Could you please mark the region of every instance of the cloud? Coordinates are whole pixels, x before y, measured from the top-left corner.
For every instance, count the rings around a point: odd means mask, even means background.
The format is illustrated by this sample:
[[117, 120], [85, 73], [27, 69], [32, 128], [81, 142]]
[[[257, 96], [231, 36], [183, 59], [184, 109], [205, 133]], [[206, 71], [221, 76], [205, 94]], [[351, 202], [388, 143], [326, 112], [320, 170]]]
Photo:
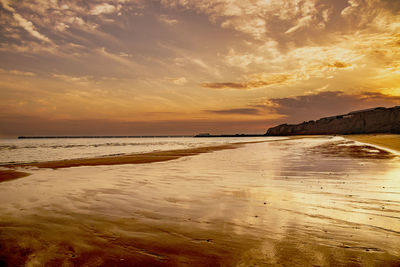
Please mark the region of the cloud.
[[85, 25], [85, 21], [80, 17], [76, 16], [73, 16], [65, 18], [68, 23], [75, 24], [79, 26], [81, 26]]
[[348, 0], [348, 6], [342, 10], [341, 15], [343, 16], [347, 16], [351, 14], [357, 10], [357, 6], [358, 8], [360, 5], [360, 1], [358, 0]]
[[29, 72], [17, 70], [9, 70], [0, 68], [0, 73], [10, 74], [14, 75], [25, 76], [31, 77], [36, 76], [36, 74], [32, 72]]
[[381, 106], [388, 107], [394, 106], [400, 104], [400, 96], [393, 96], [384, 94], [377, 92], [366, 92], [358, 94], [348, 94], [338, 91], [329, 91], [315, 94], [305, 95], [293, 97], [281, 98], [275, 98], [269, 99], [265, 105], [265, 108], [271, 111], [286, 117], [283, 121], [290, 123], [298, 123], [304, 121], [313, 120], [328, 116], [343, 114], [345, 114], [352, 111]]
[[160, 21], [167, 24], [172, 26], [173, 25], [177, 24], [179, 21], [176, 19], [174, 19], [170, 17], [167, 15], [160, 15], [159, 18]]
[[400, 11], [400, 2], [398, 1], [388, 0], [384, 0], [381, 2], [383, 2], [387, 9], [391, 11], [395, 14], [399, 14], [398, 13], [396, 13]]
[[318, 17], [317, 1], [311, 0], [296, 1], [290, 0], [255, 0], [250, 2], [246, 0], [220, 0], [216, 1], [212, 0], [204, 0], [200, 1], [196, 0], [161, 0], [162, 4], [171, 8], [179, 6], [196, 11], [196, 12], [203, 13], [209, 16], [210, 21], [218, 24], [223, 28], [229, 28], [249, 35], [256, 39], [263, 40], [271, 31], [272, 25], [278, 24], [282, 25], [289, 24], [296, 24], [287, 31], [292, 32], [301, 27], [307, 26]]
[[184, 77], [180, 77], [176, 78], [165, 78], [169, 81], [177, 85], [183, 85], [187, 83], [187, 79]]
[[339, 68], [347, 68], [352, 65], [350, 64], [345, 63], [343, 62], [337, 61], [335, 62], [327, 65], [330, 67]]
[[303, 17], [298, 20], [296, 25], [287, 30], [285, 33], [288, 34], [292, 33], [296, 31], [301, 28], [309, 26], [313, 19], [313, 17], [309, 15], [310, 16], [307, 16]]
[[239, 108], [235, 109], [231, 109], [215, 110], [205, 110], [205, 112], [217, 114], [236, 115], [259, 115], [260, 113], [260, 111], [258, 109], [254, 108]]
[[44, 41], [48, 43], [51, 43], [50, 39], [44, 35], [38, 32], [32, 22], [29, 21], [25, 19], [20, 15], [16, 13], [14, 13], [13, 17], [17, 20], [21, 27], [22, 27], [33, 36], [40, 40]]
[[379, 92], [365, 92], [359, 96], [362, 99], [364, 99], [368, 101], [388, 101], [392, 103], [396, 104], [400, 103], [400, 96], [384, 94]]
[[130, 66], [135, 65], [135, 63], [128, 58], [126, 53], [123, 53], [115, 54], [108, 51], [107, 51], [105, 47], [101, 47], [103, 48], [96, 49], [97, 53], [102, 56], [109, 59], [119, 63], [123, 65]]
[[225, 57], [226, 63], [231, 66], [243, 68], [245, 68], [252, 64], [261, 64], [265, 62], [265, 58], [263, 56], [255, 55], [251, 53], [249, 53], [241, 54], [237, 52], [232, 48], [230, 48], [226, 56]]
[[286, 74], [276, 74], [268, 75], [262, 74], [264, 75], [252, 75], [249, 80], [242, 82], [222, 82], [206, 83], [202, 83], [201, 86], [206, 88], [217, 89], [239, 89], [243, 90], [259, 88], [266, 87], [274, 85], [280, 85], [284, 83], [290, 79], [290, 76]]
[[42, 41], [49, 43], [51, 43], [51, 41], [49, 38], [37, 31], [35, 27], [32, 22], [26, 19], [16, 12], [16, 10], [10, 6], [7, 0], [2, 0], [1, 2], [3, 6], [7, 11], [11, 12], [14, 19], [18, 22], [19, 26], [23, 28], [29, 33], [36, 38]]
[[220, 83], [202, 83], [201, 86], [206, 88], [217, 89], [225, 89], [229, 88], [234, 89], [249, 89], [248, 85], [245, 83], [238, 83], [226, 82], [222, 82]]
[[[230, 47], [223, 58], [227, 67], [235, 67], [237, 72], [241, 71], [248, 73], [256, 69], [262, 69], [267, 73], [283, 72], [290, 77], [291, 83], [296, 84], [317, 78], [322, 78], [326, 79], [338, 75], [345, 74], [353, 70], [357, 71], [362, 66], [369, 63], [370, 60], [369, 55], [376, 57], [377, 51], [382, 51], [382, 53], [392, 53], [393, 56], [398, 48], [389, 48], [389, 44], [395, 43], [389, 40], [394, 38], [382, 34], [376, 37], [378, 41], [369, 39], [367, 34], [360, 36], [335, 36], [332, 40], [332, 45], [308, 45], [300, 47], [294, 47], [289, 50], [285, 51], [279, 48], [278, 42], [271, 40], [260, 45], [256, 45], [250, 44], [247, 49], [235, 49]], [[248, 86], [241, 84], [236, 84], [235, 87], [244, 88]], [[378, 44], [384, 40], [387, 45]], [[220, 86], [216, 85], [214, 87], [228, 87], [222, 84]], [[359, 79], [355, 75], [354, 80]]]
[[118, 10], [117, 9], [114, 5], [112, 5], [107, 3], [103, 3], [103, 4], [98, 5], [92, 8], [90, 12], [91, 15], [95, 15], [108, 14], [112, 13]]
[[62, 32], [69, 28], [70, 26], [62, 22], [60, 22], [55, 25], [55, 29], [61, 32]]
[[51, 74], [52, 77], [63, 80], [69, 82], [77, 83], [81, 84], [85, 84], [90, 83], [88, 82], [93, 79], [92, 78], [91, 76], [73, 76], [61, 74]]
[[42, 52], [46, 52], [54, 55], [58, 52], [56, 48], [58, 47], [51, 45], [43, 45], [37, 42], [31, 41], [21, 41], [20, 44], [14, 43], [0, 43], [0, 51], [10, 53], [31, 53], [33, 54]]

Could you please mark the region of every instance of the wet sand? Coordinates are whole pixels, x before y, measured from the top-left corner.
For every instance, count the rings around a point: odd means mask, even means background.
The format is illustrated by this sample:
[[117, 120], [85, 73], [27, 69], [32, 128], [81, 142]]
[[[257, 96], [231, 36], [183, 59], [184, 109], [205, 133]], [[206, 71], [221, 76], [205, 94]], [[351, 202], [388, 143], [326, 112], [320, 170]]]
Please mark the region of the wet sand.
[[191, 157], [181, 157], [172, 161], [161, 161], [150, 164], [87, 166], [68, 168], [30, 168], [30, 178], [19, 179], [0, 184], [0, 265], [13, 266], [135, 266], [370, 266], [398, 266], [400, 262], [400, 195], [400, 162], [397, 156], [371, 146], [358, 145], [340, 137], [316, 137], [275, 142], [244, 144], [233, 149], [215, 150], [211, 153], [201, 153]]
[[16, 171], [12, 169], [5, 169], [1, 170], [0, 168], [0, 183], [3, 182], [12, 180], [28, 176], [29, 174], [29, 173], [18, 171]]
[[366, 134], [362, 135], [348, 135], [344, 136], [345, 138], [356, 141], [370, 144], [379, 146], [385, 148], [391, 149], [400, 152], [400, 135], [392, 134]]

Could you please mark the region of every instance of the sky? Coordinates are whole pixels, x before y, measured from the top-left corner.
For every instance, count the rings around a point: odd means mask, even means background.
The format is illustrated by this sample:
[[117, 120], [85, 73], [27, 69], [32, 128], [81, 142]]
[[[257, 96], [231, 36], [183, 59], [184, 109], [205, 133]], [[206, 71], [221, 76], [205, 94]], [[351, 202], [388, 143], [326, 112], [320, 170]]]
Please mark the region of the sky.
[[214, 134], [229, 133], [265, 133], [268, 128], [283, 123], [297, 123], [366, 108], [382, 106], [389, 107], [400, 105], [400, 1], [396, 0], [112, 0], [105, 1], [61, 0], [30, 0], [22, 1], [0, 0], [0, 136], [7, 137], [22, 135], [188, 135], [206, 132]]

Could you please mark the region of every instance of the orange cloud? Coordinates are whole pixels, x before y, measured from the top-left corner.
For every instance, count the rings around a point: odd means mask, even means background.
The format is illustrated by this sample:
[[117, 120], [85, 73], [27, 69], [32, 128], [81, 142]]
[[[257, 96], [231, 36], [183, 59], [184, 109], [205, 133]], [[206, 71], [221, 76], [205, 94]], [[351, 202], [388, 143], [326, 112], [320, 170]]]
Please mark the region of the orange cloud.
[[261, 111], [255, 108], [237, 108], [235, 109], [231, 109], [213, 110], [204, 110], [207, 112], [217, 114], [223, 114], [230, 115], [232, 114], [237, 115], [259, 115]]
[[2, 73], [15, 75], [24, 76], [28, 76], [32, 77], [37, 75], [36, 74], [32, 72], [29, 72], [17, 70], [8, 70], [0, 68], [0, 74]]
[[331, 64], [328, 64], [329, 67], [342, 68], [346, 68], [350, 66], [351, 66], [351, 64], [347, 64], [343, 62], [337, 61]]
[[167, 80], [177, 85], [183, 85], [187, 83], [187, 79], [184, 77], [179, 77], [175, 78], [167, 78]]
[[258, 75], [254, 75], [251, 77], [256, 78], [260, 78], [258, 79], [250, 80], [242, 82], [224, 82], [206, 83], [202, 83], [201, 86], [206, 88], [217, 89], [240, 89], [244, 90], [265, 87], [275, 85], [283, 84], [284, 83], [290, 79], [290, 75], [282, 74], [278, 74], [280, 75], [271, 75], [267, 77]]

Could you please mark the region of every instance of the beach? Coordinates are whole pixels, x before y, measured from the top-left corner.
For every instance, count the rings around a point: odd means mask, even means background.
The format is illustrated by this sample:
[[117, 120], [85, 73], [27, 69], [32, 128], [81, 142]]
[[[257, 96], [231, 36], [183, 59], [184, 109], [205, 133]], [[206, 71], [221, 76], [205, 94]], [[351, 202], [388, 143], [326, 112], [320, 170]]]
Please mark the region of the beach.
[[400, 135], [392, 134], [365, 134], [361, 135], [349, 135], [343, 136], [348, 139], [378, 146], [395, 151], [400, 152]]
[[161, 150], [82, 158], [61, 156], [56, 160], [40, 160], [33, 162], [4, 163], [1, 171], [26, 177], [11, 177], [0, 183], [0, 265], [15, 266], [223, 266], [398, 266], [400, 262], [400, 160], [393, 145], [388, 147], [397, 136], [378, 137], [381, 143], [373, 143], [371, 137], [312, 136], [314, 137], [241, 139], [237, 141], [204, 141], [206, 146], [167, 146]]

